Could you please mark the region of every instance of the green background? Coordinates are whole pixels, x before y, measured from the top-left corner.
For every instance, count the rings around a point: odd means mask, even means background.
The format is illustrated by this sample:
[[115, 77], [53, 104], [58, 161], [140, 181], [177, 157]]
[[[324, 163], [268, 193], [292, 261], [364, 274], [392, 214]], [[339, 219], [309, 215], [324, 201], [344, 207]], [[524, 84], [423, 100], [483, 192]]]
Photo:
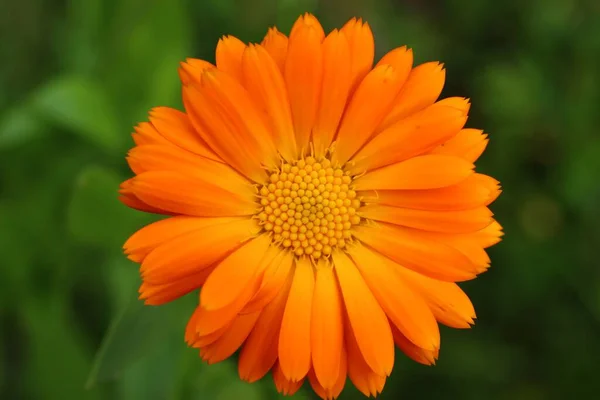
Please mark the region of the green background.
[[[116, 195], [118, 183], [130, 175], [123, 156], [132, 144], [130, 132], [151, 107], [161, 105], [181, 107], [178, 62], [190, 56], [214, 61], [214, 48], [220, 35], [233, 34], [245, 41], [260, 41], [268, 26], [276, 24], [286, 33], [300, 12], [314, 11], [327, 30], [340, 26], [351, 16], [363, 16], [374, 28], [378, 55], [404, 43], [414, 48], [417, 63], [441, 59], [448, 69], [445, 96], [458, 95], [472, 98], [470, 127], [485, 128], [492, 141], [477, 167], [502, 181], [504, 192], [492, 208], [505, 229], [505, 241], [491, 249], [492, 269], [465, 287], [476, 307], [479, 319], [472, 331], [442, 330], [442, 355], [436, 367], [419, 366], [398, 353], [396, 367], [381, 398], [544, 399], [591, 396], [600, 392], [600, 266], [597, 260], [600, 236], [600, 2], [593, 0], [528, 0], [331, 1], [69, 0], [1, 0], [0, 23], [0, 399], [108, 399], [277, 399], [270, 377], [252, 386], [239, 381], [233, 361], [208, 367], [183, 342], [183, 329], [196, 300], [191, 296], [163, 308], [142, 308], [137, 300], [138, 269], [120, 253], [123, 240], [151, 218], [121, 206]], [[341, 399], [359, 399], [357, 391], [348, 385]], [[96, 356], [110, 324], [112, 334]], [[297, 398], [313, 398], [306, 389]]]

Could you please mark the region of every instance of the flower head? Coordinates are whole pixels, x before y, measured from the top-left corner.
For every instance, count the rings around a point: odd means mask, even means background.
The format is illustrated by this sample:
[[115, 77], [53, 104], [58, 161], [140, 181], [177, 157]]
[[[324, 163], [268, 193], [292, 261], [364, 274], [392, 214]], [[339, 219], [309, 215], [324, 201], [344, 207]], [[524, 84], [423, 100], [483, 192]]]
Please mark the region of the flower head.
[[468, 99], [453, 97], [437, 101], [446, 77], [442, 64], [432, 62], [413, 67], [412, 51], [403, 46], [392, 50], [374, 65], [374, 41], [368, 24], [354, 18], [342, 28], [326, 34], [316, 18], [308, 14], [299, 17], [288, 37], [272, 27], [261, 44], [245, 44], [233, 37], [222, 37], [216, 48], [216, 64], [190, 58], [180, 67], [185, 112], [165, 107], [153, 108], [148, 121], [137, 126], [128, 162], [136, 176], [122, 183], [121, 200], [131, 208], [167, 216], [135, 233], [124, 246], [129, 258], [141, 264], [141, 298], [151, 305], [163, 304], [200, 288], [199, 304], [189, 320], [184, 339], [210, 364], [224, 360], [239, 350], [239, 376], [252, 383], [270, 372], [280, 393], [293, 394], [306, 379], [321, 398], [337, 398], [348, 378], [367, 396], [381, 392], [394, 364], [394, 344], [418, 363], [434, 364], [441, 344], [437, 322], [456, 328], [468, 328], [475, 318], [474, 306], [456, 283], [474, 278], [488, 268], [490, 261], [484, 249], [500, 241], [501, 229], [487, 206], [501, 193], [496, 179], [474, 172], [474, 163], [487, 145], [487, 136], [480, 130], [464, 128], [470, 105]]

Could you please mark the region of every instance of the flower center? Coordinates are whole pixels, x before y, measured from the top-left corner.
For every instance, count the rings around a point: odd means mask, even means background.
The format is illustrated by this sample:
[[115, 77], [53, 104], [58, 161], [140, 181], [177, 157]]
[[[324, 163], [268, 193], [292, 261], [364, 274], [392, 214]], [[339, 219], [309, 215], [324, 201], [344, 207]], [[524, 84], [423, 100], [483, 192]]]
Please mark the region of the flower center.
[[351, 228], [362, 220], [356, 213], [361, 204], [353, 188], [351, 176], [341, 168], [333, 167], [328, 159], [317, 160], [311, 156], [291, 163], [284, 163], [279, 170], [271, 174], [269, 183], [262, 186], [259, 191], [261, 209], [258, 214], [259, 222], [265, 231], [270, 232], [275, 243], [294, 252], [296, 256], [308, 255], [315, 259], [330, 255], [335, 248], [344, 248], [352, 237]]

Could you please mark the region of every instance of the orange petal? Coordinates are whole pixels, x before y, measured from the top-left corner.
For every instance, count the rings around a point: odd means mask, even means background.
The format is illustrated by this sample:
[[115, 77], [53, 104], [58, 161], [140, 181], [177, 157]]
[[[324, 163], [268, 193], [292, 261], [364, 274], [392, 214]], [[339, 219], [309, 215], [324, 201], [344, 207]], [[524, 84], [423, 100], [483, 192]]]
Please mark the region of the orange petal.
[[297, 259], [293, 280], [282, 321], [278, 347], [279, 355], [279, 362], [285, 376], [292, 381], [298, 381], [304, 378], [310, 369], [311, 363], [311, 317], [312, 301], [315, 282], [313, 267], [307, 258]]
[[[247, 151], [253, 151], [262, 156], [261, 160], [267, 167], [279, 166], [279, 159], [276, 153], [272, 139], [273, 135], [264, 115], [256, 106], [250, 95], [242, 85], [217, 69], [205, 70], [201, 79], [205, 94], [208, 94], [213, 103], [212, 111], [221, 113], [220, 117], [224, 118], [224, 122], [230, 133], [234, 135], [240, 144], [248, 147]], [[215, 135], [223, 135], [224, 126], [213, 127], [211, 123], [216, 121], [211, 119], [209, 123], [205, 121], [208, 128], [217, 128], [210, 131]]]
[[426, 365], [434, 365], [439, 355], [439, 349], [429, 350], [424, 349], [417, 346], [408, 339], [401, 333], [397, 327], [392, 325], [392, 331], [394, 339], [396, 346], [409, 357], [413, 360], [419, 363]]
[[394, 361], [394, 351], [393, 340], [389, 324], [384, 312], [371, 291], [361, 276], [355, 264], [345, 253], [337, 252], [332, 256], [341, 291], [348, 316], [349, 323], [365, 361], [377, 375], [390, 376]]
[[186, 326], [185, 331], [185, 342], [191, 347], [197, 338], [196, 326], [199, 314], [200, 307], [196, 307]]
[[217, 225], [223, 223], [228, 223], [239, 220], [239, 218], [203, 218], [184, 216], [176, 216], [154, 222], [142, 228], [135, 233], [127, 240], [123, 246], [125, 252], [132, 261], [141, 262], [147, 255], [150, 252], [158, 246], [176, 237], [189, 232], [202, 229], [212, 225]]
[[389, 318], [411, 342], [422, 348], [433, 350], [440, 347], [440, 335], [437, 323], [428, 305], [420, 295], [414, 291], [408, 283], [402, 279], [397, 270], [403, 268], [377, 253], [359, 244], [350, 248], [349, 252], [366, 283]]
[[352, 87], [355, 88], [362, 80], [372, 68], [374, 59], [374, 52], [375, 52], [373, 35], [368, 23], [363, 23], [361, 19], [352, 18], [343, 26], [341, 30], [348, 39], [350, 47], [351, 65]]
[[483, 248], [487, 248], [499, 242], [503, 234], [503, 228], [494, 220], [490, 225], [485, 228], [475, 232], [456, 234], [447, 234], [434, 232], [414, 231], [432, 238], [432, 239], [454, 244], [463, 243], [469, 243]]
[[218, 69], [228, 74], [239, 82], [242, 82], [242, 55], [246, 46], [244, 43], [234, 36], [225, 36], [219, 40], [216, 49], [216, 65]]
[[226, 331], [225, 327], [229, 326], [254, 294], [258, 288], [258, 286], [255, 281], [254, 284], [246, 286], [239, 296], [227, 305], [219, 309], [213, 310], [208, 310], [200, 305], [199, 310], [199, 314], [196, 326], [196, 331], [199, 336], [206, 336], [221, 330], [224, 334]]
[[137, 175], [147, 171], [168, 171], [179, 172], [188, 176], [197, 176], [204, 181], [213, 182], [219, 186], [234, 193], [245, 194], [251, 197], [255, 196], [256, 190], [254, 187], [247, 179], [225, 164], [192, 154], [174, 146], [168, 146], [152, 144], [138, 146], [130, 150], [127, 157], [127, 160], [131, 168]]
[[346, 325], [344, 330], [345, 334], [345, 342], [347, 351], [348, 375], [350, 379], [356, 388], [367, 397], [373, 396], [375, 397], [382, 392], [384, 386], [386, 381], [386, 376], [377, 374], [368, 366], [358, 345], [357, 340], [346, 319]]
[[292, 253], [285, 250], [282, 250], [278, 256], [271, 263], [265, 271], [260, 288], [255, 295], [243, 310], [244, 313], [248, 313], [261, 310], [269, 304], [274, 299], [284, 286], [289, 275], [290, 270], [292, 269], [293, 259]]
[[490, 225], [483, 229], [476, 232], [473, 232], [461, 234], [454, 234], [450, 235], [446, 234], [431, 232], [423, 232], [433, 239], [449, 243], [454, 246], [461, 247], [461, 245], [474, 245], [485, 249], [494, 245], [501, 241], [501, 237], [503, 236], [503, 229], [497, 221], [493, 221]]
[[261, 278], [262, 272], [266, 266], [263, 262], [271, 243], [271, 238], [266, 235], [260, 235], [233, 252], [226, 258], [218, 264], [213, 272], [208, 278], [202, 290], [200, 298], [200, 305], [207, 310], [215, 310], [224, 307], [234, 301], [249, 285], [253, 285]]
[[294, 381], [286, 377], [281, 366], [278, 362], [273, 368], [272, 374], [275, 385], [278, 392], [286, 396], [291, 396], [297, 392], [300, 388], [304, 382], [304, 378], [299, 379], [301, 380]]
[[445, 79], [445, 71], [442, 64], [435, 62], [428, 62], [415, 67], [410, 73], [401, 91], [395, 100], [393, 107], [378, 129], [380, 131], [388, 127], [398, 121], [433, 104], [439, 96], [444, 85]]
[[261, 44], [267, 51], [271, 56], [276, 63], [280, 70], [283, 71], [287, 54], [288, 42], [287, 36], [282, 33], [278, 31], [276, 27], [268, 28], [268, 31]]
[[343, 314], [342, 299], [332, 265], [322, 261], [316, 265], [316, 279], [312, 307], [311, 330], [311, 344], [313, 368], [319, 383], [327, 391], [333, 388], [338, 381], [343, 348]]
[[500, 182], [486, 175], [480, 174], [476, 174], [479, 175], [479, 184], [486, 187], [489, 191], [489, 195], [484, 204], [487, 206], [494, 202], [502, 192], [500, 185]]
[[[228, 329], [231, 323], [225, 325], [221, 328], [214, 331], [208, 334], [202, 335], [197, 334], [197, 326], [198, 322], [196, 321], [193, 327], [193, 334], [195, 335], [192, 340], [187, 342], [190, 347], [198, 348], [205, 347], [213, 343], [217, 340], [223, 336], [223, 335]], [[202, 311], [201, 307], [197, 307], [198, 315], [202, 318]]]
[[118, 190], [119, 195], [118, 199], [125, 205], [130, 208], [149, 213], [161, 214], [166, 215], [171, 215], [173, 214], [159, 208], [151, 206], [147, 204], [141, 200], [133, 193], [132, 182], [133, 178], [121, 183]]
[[274, 299], [263, 310], [253, 330], [246, 341], [240, 353], [238, 368], [240, 379], [250, 382], [254, 382], [260, 379], [272, 368], [276, 361], [278, 356], [278, 344], [281, 324], [292, 281], [292, 270], [291, 268], [284, 285]]
[[198, 85], [200, 82], [200, 78], [203, 71], [208, 68], [214, 68], [214, 65], [204, 60], [191, 58], [187, 58], [185, 62], [180, 63], [179, 73], [180, 79], [183, 85]]
[[323, 399], [330, 400], [328, 399], [333, 398], [335, 397], [329, 395], [328, 393], [319, 382], [315, 374], [314, 369], [311, 369], [308, 374], [308, 379], [311, 386], [316, 395]]
[[199, 319], [202, 318], [205, 311], [199, 306], [197, 306], [186, 327], [185, 340], [189, 347], [198, 348], [206, 347], [213, 343], [223, 336], [227, 332], [228, 328], [232, 325], [233, 321], [210, 333], [202, 335], [198, 335], [198, 327]]
[[132, 135], [135, 144], [139, 146], [147, 144], [151, 144], [172, 145], [172, 143], [170, 142], [161, 135], [151, 123], [147, 122], [140, 122], [134, 129], [135, 131]]
[[152, 207], [140, 200], [134, 195], [126, 191], [120, 191], [120, 195], [118, 198], [118, 200], [128, 207], [140, 211], [148, 213], [160, 214], [167, 215], [171, 214], [166, 212], [165, 211], [155, 207]]
[[445, 187], [457, 184], [473, 174], [474, 165], [458, 157], [439, 155], [426, 155], [416, 157], [369, 172], [355, 180], [355, 189], [360, 190], [383, 190], [412, 189], [433, 189]]
[[196, 330], [199, 337], [204, 337], [219, 331], [225, 332], [225, 328], [233, 323], [234, 319], [239, 315], [248, 302], [255, 294], [259, 287], [260, 283], [260, 279], [256, 279], [245, 287], [234, 300], [230, 302], [225, 306], [218, 309], [209, 310], [202, 306], [199, 307], [199, 314], [196, 326]]
[[455, 234], [450, 234], [417, 230], [412, 230], [413, 235], [424, 237], [428, 240], [432, 240], [453, 247], [466, 256], [475, 267], [477, 273], [484, 272], [490, 266], [490, 259], [484, 249], [499, 242], [502, 235], [502, 229], [495, 220], [489, 226], [481, 230], [474, 232]]
[[469, 298], [457, 284], [432, 279], [404, 268], [397, 268], [398, 272], [401, 276], [403, 281], [415, 291], [420, 294], [429, 307], [438, 321], [448, 326], [455, 328], [468, 328], [473, 324], [476, 317], [474, 308]]
[[461, 281], [475, 278], [477, 271], [476, 266], [462, 253], [449, 245], [435, 241], [424, 235], [413, 229], [381, 224], [366, 226], [356, 226], [354, 234], [360, 240], [377, 251], [395, 261], [400, 265], [436, 279], [451, 281]]
[[408, 49], [405, 45], [394, 49], [385, 54], [375, 66], [386, 65], [390, 65], [396, 70], [400, 80], [404, 82], [407, 80], [413, 65], [413, 54], [412, 49]]
[[220, 338], [205, 347], [201, 348], [200, 354], [203, 360], [210, 364], [220, 362], [230, 357], [241, 346], [248, 336], [255, 325], [260, 313], [255, 311], [255, 313], [238, 315]]
[[207, 278], [212, 273], [213, 268], [209, 267], [196, 274], [188, 276], [179, 280], [159, 285], [155, 285], [148, 282], [143, 282], [139, 290], [140, 294], [139, 298], [143, 300], [146, 305], [161, 305], [167, 303], [198, 289], [204, 284]]
[[388, 111], [402, 84], [400, 78], [393, 67], [386, 65], [381, 65], [370, 72], [359, 85], [350, 102], [340, 125], [332, 160], [342, 165], [346, 163], [372, 136], [377, 126]]
[[374, 220], [430, 231], [450, 233], [464, 233], [476, 231], [482, 229], [491, 224], [493, 213], [486, 207], [480, 207], [466, 210], [456, 211], [440, 211], [418, 210], [375, 204], [362, 207], [359, 211], [361, 216]]
[[441, 154], [457, 156], [474, 163], [481, 155], [484, 151], [488, 142], [487, 134], [484, 134], [483, 131], [475, 129], [462, 129], [458, 134], [441, 145], [432, 150], [430, 154]]
[[304, 13], [303, 15], [299, 16], [293, 25], [290, 31], [290, 37], [295, 34], [299, 31], [308, 27], [314, 30], [315, 33], [322, 41], [325, 36], [324, 31], [320, 23], [317, 18], [313, 15], [309, 13]]
[[434, 232], [430, 232], [418, 230], [418, 234], [427, 238], [452, 247], [462, 253], [471, 263], [475, 268], [476, 273], [481, 273], [488, 269], [490, 265], [490, 259], [482, 246], [478, 244], [475, 240], [471, 240], [471, 237], [475, 232], [464, 234], [451, 234]]
[[449, 97], [438, 101], [433, 105], [436, 106], [451, 107], [463, 112], [466, 116], [471, 108], [470, 99], [462, 97]]
[[141, 270], [144, 280], [156, 284], [165, 283], [181, 279], [199, 272], [224, 258], [229, 252], [234, 250], [244, 242], [257, 234], [258, 228], [255, 221], [248, 219], [240, 219], [233, 222], [207, 226], [178, 236], [160, 245], [147, 255], [142, 264]]
[[363, 202], [370, 203], [386, 204], [391, 206], [421, 210], [452, 211], [464, 210], [490, 204], [498, 195], [500, 191], [498, 185], [498, 181], [488, 176], [480, 174], [473, 174], [458, 184], [442, 188], [434, 189], [412, 190], [387, 190], [359, 193]]
[[351, 73], [350, 51], [348, 41], [344, 34], [335, 29], [326, 38], [322, 44], [323, 60], [323, 77], [319, 105], [327, 105], [318, 107], [316, 120], [312, 134], [315, 154], [317, 158], [325, 155], [325, 151], [329, 148], [336, 132], [347, 102], [352, 78]]
[[341, 393], [345, 385], [347, 378], [347, 355], [342, 343], [341, 359], [339, 363], [339, 367], [338, 378], [331, 389], [325, 389], [318, 380], [314, 369], [310, 370], [308, 375], [309, 381], [316, 394], [325, 400], [332, 400], [337, 398]]
[[[135, 177], [132, 183], [132, 190], [139, 199], [154, 207], [177, 214], [209, 217], [253, 215], [256, 211], [257, 207], [249, 190], [245, 193], [234, 192], [215, 183], [227, 184], [226, 180], [216, 181], [214, 177], [202, 177], [189, 175], [168, 171], [149, 171]], [[207, 178], [214, 181], [207, 181], [201, 178]]]
[[290, 106], [286, 88], [282, 75], [275, 62], [266, 50], [260, 46], [251, 45], [246, 48], [242, 60], [243, 73], [245, 86], [258, 104], [266, 111], [271, 120], [274, 130], [274, 141], [277, 149], [286, 160], [290, 161], [295, 160], [298, 156]]
[[443, 106], [436, 104], [408, 118], [399, 121], [377, 135], [371, 140], [353, 157], [350, 172], [356, 174], [383, 166], [403, 161], [407, 159], [427, 152], [454, 136], [464, 125], [467, 119], [466, 113], [453, 107]]
[[501, 225], [495, 220], [491, 225], [475, 233], [465, 235], [465, 237], [469, 237], [470, 239], [475, 241], [484, 248], [490, 247], [498, 243], [503, 235], [503, 229]]
[[265, 181], [266, 175], [262, 165], [272, 168], [276, 168], [278, 161], [275, 146], [272, 140], [272, 135], [266, 121], [266, 117], [259, 112], [254, 105], [248, 92], [237, 82], [219, 70], [212, 69], [202, 72], [202, 88], [188, 87], [183, 88], [183, 98], [186, 110], [196, 130], [206, 143], [227, 163], [254, 181], [260, 183]]
[[284, 76], [289, 96], [297, 147], [301, 153], [308, 150], [310, 137], [317, 113], [322, 79], [322, 65], [321, 42], [323, 38], [323, 32], [317, 20], [308, 15], [299, 18], [295, 24], [290, 35], [284, 72]]
[[206, 144], [196, 132], [185, 113], [168, 107], [156, 107], [150, 111], [150, 121], [161, 135], [174, 144], [192, 153], [212, 160], [222, 162], [222, 161]]

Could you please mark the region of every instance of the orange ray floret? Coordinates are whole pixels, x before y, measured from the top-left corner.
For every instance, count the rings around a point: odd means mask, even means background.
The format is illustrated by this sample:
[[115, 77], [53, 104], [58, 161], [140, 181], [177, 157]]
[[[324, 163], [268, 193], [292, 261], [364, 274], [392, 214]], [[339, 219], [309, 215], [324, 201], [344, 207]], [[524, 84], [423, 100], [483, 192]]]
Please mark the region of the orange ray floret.
[[442, 90], [445, 80], [445, 71], [442, 64], [435, 62], [429, 62], [416, 67], [411, 71], [401, 92], [395, 100], [394, 106], [381, 125], [379, 129], [384, 129], [392, 124], [433, 104], [439, 96]]
[[207, 69], [214, 68], [214, 65], [204, 60], [197, 59], [191, 58], [187, 58], [185, 62], [181, 62], [179, 70], [178, 69], [180, 80], [184, 86], [192, 86], [199, 85], [201, 76], [203, 71]]
[[[349, 103], [337, 136], [337, 143], [333, 157], [334, 162], [344, 164], [370, 139], [378, 124], [387, 113], [403, 82], [395, 69], [389, 65], [381, 65], [372, 70], [359, 85]], [[370, 103], [366, 100], [377, 97], [378, 101]]]
[[279, 366], [287, 378], [293, 381], [300, 381], [308, 373], [311, 363], [311, 335], [310, 328], [312, 305], [312, 300], [314, 289], [314, 272], [307, 258], [297, 260], [292, 285], [288, 297], [282, 322], [279, 343]]
[[341, 30], [348, 39], [350, 50], [350, 57], [352, 89], [358, 85], [371, 69], [373, 65], [375, 51], [373, 34], [368, 23], [364, 22], [360, 19], [353, 18], [344, 25]]
[[288, 42], [287, 36], [278, 31], [276, 27], [269, 28], [269, 29], [267, 34], [261, 43], [274, 60], [281, 71], [283, 71], [287, 54]]
[[328, 106], [318, 108], [314, 126], [312, 132], [312, 139], [316, 156], [324, 156], [334, 138], [348, 100], [348, 95], [351, 88], [352, 81], [350, 55], [350, 50], [348, 39], [344, 33], [334, 29], [324, 40], [322, 44], [323, 62], [322, 91], [321, 89], [319, 104]]
[[340, 380], [340, 371], [343, 355], [343, 310], [341, 293], [332, 268], [324, 262], [320, 262], [317, 266], [311, 317], [311, 342], [313, 370], [317, 381], [325, 392], [333, 389]]
[[466, 107], [458, 108], [437, 103], [420, 112], [401, 120], [382, 131], [360, 150], [353, 160], [351, 171], [358, 173], [394, 163], [400, 162], [434, 149], [441, 144], [454, 137], [467, 121], [467, 112]]
[[451, 186], [459, 183], [473, 173], [474, 165], [458, 157], [442, 155], [422, 155], [369, 172], [355, 180], [357, 190], [398, 189], [436, 189]]
[[319, 22], [310, 15], [300, 19], [293, 26], [290, 36], [284, 68], [284, 76], [291, 106], [296, 143], [299, 150], [306, 152], [309, 148], [309, 142], [311, 133], [317, 114], [322, 83], [323, 67], [323, 56], [321, 50], [321, 43], [324, 37], [323, 31]]
[[123, 246], [128, 258], [141, 265], [140, 299], [151, 306], [163, 304], [195, 291], [198, 301], [184, 332], [185, 343], [198, 350], [201, 359], [210, 364], [220, 362], [239, 352], [238, 372], [241, 379], [253, 383], [270, 373], [276, 390], [291, 396], [306, 382], [321, 399], [337, 399], [348, 380], [367, 397], [381, 394], [396, 362], [395, 346], [417, 363], [434, 365], [440, 353], [440, 324], [464, 330], [474, 324], [476, 316], [473, 304], [457, 282], [473, 279], [491, 266], [486, 249], [500, 241], [503, 233], [490, 207], [501, 192], [498, 180], [476, 172], [475, 164], [490, 141], [484, 131], [466, 127], [471, 104], [466, 97], [439, 98], [447, 75], [441, 62], [430, 62], [413, 67], [413, 51], [404, 46], [395, 48], [376, 61], [373, 34], [368, 23], [353, 18], [341, 28], [326, 33], [316, 17], [305, 13], [294, 23], [289, 36], [271, 27], [260, 44], [249, 44], [227, 35], [217, 43], [214, 63], [189, 57], [179, 65], [184, 111], [159, 106], [149, 112], [149, 121], [136, 125], [127, 161], [134, 176], [120, 184], [119, 197], [126, 206], [165, 217], [135, 232]]
[[194, 154], [216, 161], [222, 161], [203, 141], [193, 127], [185, 114], [177, 110], [166, 107], [156, 107], [149, 113], [149, 119], [152, 124], [163, 137], [177, 146]]
[[364, 279], [391, 321], [413, 344], [425, 349], [432, 350], [440, 347], [440, 337], [438, 327], [430, 309], [422, 297], [415, 293], [398, 272], [402, 267], [383, 257], [363, 246], [357, 245], [352, 249], [350, 254]]
[[498, 181], [486, 175], [476, 173], [470, 176], [458, 184], [436, 189], [406, 190], [392, 190], [370, 191], [362, 193], [365, 199], [369, 203], [376, 203], [389, 205], [402, 208], [421, 210], [454, 211], [472, 209], [484, 205], [488, 205], [496, 199], [500, 192]]
[[241, 66], [242, 62], [242, 58], [246, 45], [236, 37], [230, 36], [226, 36], [219, 40], [216, 49], [216, 65], [219, 70], [227, 73], [241, 82], [242, 74]]
[[292, 117], [288, 95], [283, 78], [274, 60], [265, 49], [260, 46], [249, 45], [245, 50], [242, 60], [242, 71], [246, 88], [253, 97], [256, 103], [261, 105], [266, 111], [271, 120], [273, 128], [272, 133], [279, 132], [273, 139], [279, 153], [287, 160], [294, 160], [298, 154], [292, 121]]
[[333, 260], [336, 266], [336, 271], [349, 321], [349, 327], [353, 332], [361, 353], [370, 369], [380, 376], [389, 376], [394, 360], [393, 341], [390, 328], [380, 304], [368, 287], [352, 260], [345, 253], [334, 253]]
[[281, 253], [275, 256], [263, 274], [261, 284], [259, 288], [243, 310], [242, 313], [250, 313], [262, 309], [272, 302], [285, 285], [294, 261], [292, 255], [279, 249], [276, 249]]

